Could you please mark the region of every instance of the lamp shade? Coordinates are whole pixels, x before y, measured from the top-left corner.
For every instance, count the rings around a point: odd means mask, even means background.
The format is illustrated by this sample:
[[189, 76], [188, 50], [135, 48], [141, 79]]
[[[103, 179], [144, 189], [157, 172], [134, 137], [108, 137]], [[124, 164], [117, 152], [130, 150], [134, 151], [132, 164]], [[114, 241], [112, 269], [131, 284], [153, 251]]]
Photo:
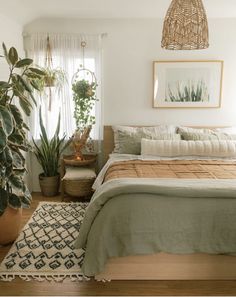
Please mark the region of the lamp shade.
[[164, 21], [163, 29], [162, 42], [162, 48], [170, 50], [190, 50], [205, 49], [209, 47], [209, 40], [208, 25], [206, 13], [203, 4], [201, 0], [172, 0]]

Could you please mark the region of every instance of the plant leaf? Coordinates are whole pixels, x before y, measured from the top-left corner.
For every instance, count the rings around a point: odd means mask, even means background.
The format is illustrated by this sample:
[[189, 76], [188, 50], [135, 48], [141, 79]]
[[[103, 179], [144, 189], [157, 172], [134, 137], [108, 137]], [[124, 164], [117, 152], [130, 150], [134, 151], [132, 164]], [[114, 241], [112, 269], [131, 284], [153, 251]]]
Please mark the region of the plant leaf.
[[6, 47], [5, 43], [2, 43], [3, 50], [5, 58], [8, 64], [10, 65], [11, 63], [8, 56], [8, 51]]
[[0, 105], [0, 119], [2, 126], [3, 129], [7, 136], [9, 136], [13, 131], [14, 126], [13, 125], [13, 121], [12, 116], [10, 112], [7, 107]]
[[27, 116], [30, 116], [31, 111], [30, 106], [27, 101], [26, 101], [19, 97], [20, 100], [19, 101], [21, 107]]
[[13, 47], [11, 47], [8, 54], [9, 59], [12, 65], [14, 66], [18, 60], [18, 55], [17, 50]]
[[14, 187], [21, 190], [23, 189], [24, 184], [21, 178], [18, 176], [14, 174], [13, 174], [9, 177], [9, 181], [13, 187]]
[[2, 152], [6, 146], [7, 142], [7, 137], [2, 127], [0, 127], [0, 152]]
[[26, 59], [19, 60], [16, 64], [15, 67], [18, 68], [20, 68], [28, 66], [32, 64], [33, 62], [33, 60], [28, 58], [24, 58]]
[[27, 83], [25, 79], [19, 75], [17, 75], [17, 77], [18, 79], [26, 90], [26, 91], [30, 93], [31, 92], [32, 92], [31, 86]]
[[13, 161], [13, 156], [11, 151], [9, 147], [6, 145], [2, 152], [0, 154], [1, 166], [7, 167], [12, 165]]
[[29, 67], [29, 70], [36, 74], [41, 75], [39, 76], [44, 76], [47, 74], [45, 72], [37, 68]]
[[1, 197], [0, 202], [0, 217], [3, 214], [8, 205], [8, 194], [5, 189], [1, 188], [0, 189], [0, 199]]
[[15, 194], [10, 194], [9, 196], [9, 200], [8, 202], [11, 207], [15, 209], [17, 209], [21, 207], [21, 201], [20, 197]]
[[7, 89], [11, 87], [12, 86], [8, 83], [4, 81], [0, 81], [0, 88], [3, 89]]
[[23, 118], [19, 110], [16, 106], [11, 104], [10, 106], [9, 106], [15, 121], [18, 126], [23, 126], [24, 120], [23, 122]]

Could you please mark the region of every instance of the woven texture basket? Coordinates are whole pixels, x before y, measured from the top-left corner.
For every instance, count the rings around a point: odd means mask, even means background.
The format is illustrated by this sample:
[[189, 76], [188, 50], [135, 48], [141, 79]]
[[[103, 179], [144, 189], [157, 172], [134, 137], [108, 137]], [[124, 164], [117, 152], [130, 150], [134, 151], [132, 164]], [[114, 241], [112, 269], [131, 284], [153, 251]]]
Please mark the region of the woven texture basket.
[[189, 50], [204, 49], [209, 47], [209, 41], [208, 25], [206, 13], [203, 5], [202, 0], [172, 0], [171, 4], [167, 12], [165, 19], [163, 28], [162, 41], [162, 47], [169, 50]]
[[40, 174], [39, 177], [39, 182], [42, 194], [47, 197], [55, 196], [58, 194], [60, 181], [60, 175], [55, 176], [51, 177], [44, 177], [43, 174]]
[[71, 196], [75, 197], [79, 197], [90, 196], [92, 193], [92, 186], [95, 180], [95, 178], [85, 178], [87, 179], [73, 180], [65, 180], [63, 181], [64, 185], [65, 193]]

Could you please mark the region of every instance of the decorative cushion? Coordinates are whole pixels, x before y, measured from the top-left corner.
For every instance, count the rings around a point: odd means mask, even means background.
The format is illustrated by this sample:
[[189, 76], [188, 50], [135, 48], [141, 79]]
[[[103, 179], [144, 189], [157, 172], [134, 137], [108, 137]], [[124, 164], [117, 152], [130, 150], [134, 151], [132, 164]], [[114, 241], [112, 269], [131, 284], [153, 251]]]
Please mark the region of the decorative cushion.
[[215, 131], [226, 134], [230, 135], [232, 134], [236, 135], [236, 126], [230, 126], [232, 127], [219, 128], [215, 129]]
[[179, 126], [177, 129], [177, 133], [181, 134], [184, 133], [205, 133], [210, 134], [214, 133], [214, 130], [213, 129], [201, 128], [194, 128], [182, 126]]
[[219, 133], [215, 132], [211, 134], [205, 133], [198, 133], [182, 132], [181, 135], [182, 139], [187, 140], [195, 140], [193, 141], [202, 140], [236, 140], [236, 135], [231, 134]]
[[166, 140], [162, 141], [158, 140], [154, 140], [142, 139], [141, 144], [141, 155], [149, 155], [166, 157], [189, 156], [194, 156], [217, 157], [230, 157], [228, 158], [236, 157], [236, 141], [188, 141], [182, 140], [178, 141], [172, 140]]
[[115, 144], [113, 153], [128, 154], [135, 154], [137, 155], [141, 153], [141, 139], [143, 138], [164, 140], [165, 139], [173, 139], [177, 140], [181, 139], [180, 135], [171, 132], [176, 130], [174, 126], [161, 125], [156, 127], [140, 127], [118, 126], [113, 126], [114, 136], [114, 142]]
[[66, 167], [66, 172], [62, 180], [75, 180], [88, 179], [92, 179], [96, 178], [96, 174], [94, 169], [85, 167], [75, 167], [68, 166], [70, 167]]

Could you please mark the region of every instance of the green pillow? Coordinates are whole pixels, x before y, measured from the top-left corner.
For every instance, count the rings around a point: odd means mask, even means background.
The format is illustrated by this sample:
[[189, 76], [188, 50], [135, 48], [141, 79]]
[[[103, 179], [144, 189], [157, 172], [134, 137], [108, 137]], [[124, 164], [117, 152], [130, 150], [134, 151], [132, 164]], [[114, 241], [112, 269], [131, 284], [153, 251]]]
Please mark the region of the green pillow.
[[180, 140], [181, 138], [180, 134], [173, 134], [175, 133], [167, 134], [163, 134], [155, 135], [155, 137], [154, 137], [150, 134], [145, 133], [142, 131], [133, 132], [116, 130], [114, 141], [115, 139], [115, 147], [113, 152], [115, 153], [126, 154], [131, 154], [140, 155], [141, 153], [141, 138], [160, 140]]
[[181, 135], [182, 139], [187, 140], [191, 140], [196, 141], [201, 140], [199, 141], [210, 140], [212, 141], [217, 140], [236, 140], [236, 135], [231, 135], [223, 133], [214, 132], [210, 134], [208, 133], [198, 133], [186, 132], [182, 132]]

